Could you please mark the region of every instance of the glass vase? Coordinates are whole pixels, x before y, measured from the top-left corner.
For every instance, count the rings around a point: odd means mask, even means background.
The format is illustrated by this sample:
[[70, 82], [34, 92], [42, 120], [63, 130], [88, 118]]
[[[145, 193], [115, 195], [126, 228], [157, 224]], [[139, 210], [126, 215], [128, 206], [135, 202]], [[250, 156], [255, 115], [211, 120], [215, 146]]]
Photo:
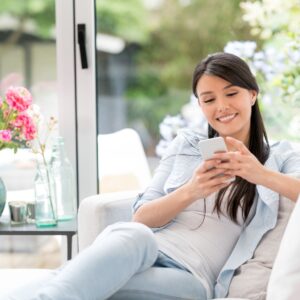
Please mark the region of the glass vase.
[[54, 180], [55, 184], [57, 207], [58, 221], [67, 221], [75, 218], [76, 216], [77, 208], [75, 186], [75, 181], [74, 174], [71, 163], [67, 157], [64, 147], [64, 138], [59, 136], [54, 139], [52, 150], [52, 155], [50, 161], [50, 167]]
[[37, 164], [37, 171], [35, 179], [34, 187], [35, 191], [35, 222], [37, 227], [48, 227], [57, 226], [57, 206], [56, 199], [55, 186], [53, 176], [50, 169], [48, 165], [41, 162]]
[[0, 218], [2, 214], [5, 206], [6, 200], [6, 188], [3, 181], [0, 176]]

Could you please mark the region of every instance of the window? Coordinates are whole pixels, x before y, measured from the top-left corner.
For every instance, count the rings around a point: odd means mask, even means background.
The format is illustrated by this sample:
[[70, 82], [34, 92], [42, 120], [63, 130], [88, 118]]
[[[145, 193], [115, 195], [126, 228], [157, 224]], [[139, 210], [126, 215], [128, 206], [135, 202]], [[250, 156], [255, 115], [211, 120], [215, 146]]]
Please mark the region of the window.
[[[76, 172], [76, 168], [75, 85], [73, 4], [73, 0], [46, 0], [41, 2], [33, 1], [20, 1], [13, 0], [0, 3], [0, 87], [2, 96], [9, 86], [24, 86], [29, 89], [33, 97], [33, 102], [39, 106], [41, 112], [46, 119], [52, 116], [58, 119], [58, 126], [55, 133], [65, 137], [67, 151]], [[24, 147], [15, 154], [9, 149], [0, 150], [0, 175], [5, 183], [8, 193], [7, 201], [14, 200], [34, 201], [33, 187], [35, 174], [35, 157], [30, 149]], [[12, 252], [20, 252], [10, 258], [2, 260], [6, 267], [19, 266], [20, 258], [24, 267], [41, 266], [43, 257], [38, 252], [45, 241], [45, 237], [39, 237], [1, 236], [1, 242], [0, 255], [5, 257]], [[54, 267], [60, 264], [60, 253], [58, 253], [58, 261], [45, 267]], [[7, 204], [4, 214], [8, 214], [8, 206]], [[44, 259], [50, 259], [44, 254]]]

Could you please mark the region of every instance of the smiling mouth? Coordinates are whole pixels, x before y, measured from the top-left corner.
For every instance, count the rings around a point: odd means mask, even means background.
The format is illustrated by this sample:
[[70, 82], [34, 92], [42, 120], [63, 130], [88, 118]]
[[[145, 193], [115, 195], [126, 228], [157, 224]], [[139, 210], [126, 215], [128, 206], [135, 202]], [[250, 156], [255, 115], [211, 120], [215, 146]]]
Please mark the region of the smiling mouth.
[[224, 116], [217, 118], [217, 120], [223, 123], [225, 123], [229, 122], [234, 119], [237, 115], [237, 113], [233, 113], [235, 114], [232, 114]]

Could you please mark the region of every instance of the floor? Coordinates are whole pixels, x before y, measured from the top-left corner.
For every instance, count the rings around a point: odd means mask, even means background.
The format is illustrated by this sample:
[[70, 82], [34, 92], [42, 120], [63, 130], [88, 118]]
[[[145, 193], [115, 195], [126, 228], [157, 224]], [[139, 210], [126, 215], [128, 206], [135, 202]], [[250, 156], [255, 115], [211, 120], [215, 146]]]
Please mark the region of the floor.
[[[27, 249], [18, 247], [14, 246], [9, 249], [1, 249], [0, 254], [0, 268], [39, 268], [54, 269], [60, 266], [63, 260], [62, 253], [60, 237], [52, 236], [42, 240], [38, 241], [34, 246], [38, 246], [34, 249], [30, 249], [30, 245]], [[17, 243], [11, 243], [11, 245], [15, 245]], [[6, 243], [7, 246], [7, 240]]]

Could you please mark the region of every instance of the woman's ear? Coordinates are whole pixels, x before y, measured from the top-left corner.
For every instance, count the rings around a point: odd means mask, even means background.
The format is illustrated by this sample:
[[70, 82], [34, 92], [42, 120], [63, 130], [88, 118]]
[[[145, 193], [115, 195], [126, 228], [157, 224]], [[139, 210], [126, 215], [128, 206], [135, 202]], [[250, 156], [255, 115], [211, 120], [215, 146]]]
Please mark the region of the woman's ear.
[[251, 105], [252, 107], [255, 103], [257, 99], [257, 91], [253, 90], [250, 91], [251, 95]]

